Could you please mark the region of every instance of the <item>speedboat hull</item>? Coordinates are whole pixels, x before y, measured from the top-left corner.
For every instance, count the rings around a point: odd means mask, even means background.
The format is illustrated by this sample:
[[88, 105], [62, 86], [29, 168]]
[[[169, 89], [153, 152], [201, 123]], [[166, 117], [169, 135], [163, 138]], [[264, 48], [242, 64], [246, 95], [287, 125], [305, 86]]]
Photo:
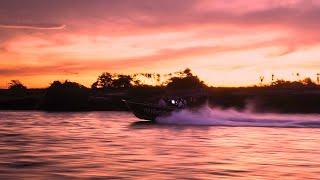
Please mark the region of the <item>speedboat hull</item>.
[[157, 117], [167, 116], [171, 114], [170, 113], [176, 110], [176, 108], [166, 107], [162, 107], [158, 105], [152, 104], [139, 103], [125, 100], [123, 100], [136, 117], [140, 119], [152, 121], [155, 121]]

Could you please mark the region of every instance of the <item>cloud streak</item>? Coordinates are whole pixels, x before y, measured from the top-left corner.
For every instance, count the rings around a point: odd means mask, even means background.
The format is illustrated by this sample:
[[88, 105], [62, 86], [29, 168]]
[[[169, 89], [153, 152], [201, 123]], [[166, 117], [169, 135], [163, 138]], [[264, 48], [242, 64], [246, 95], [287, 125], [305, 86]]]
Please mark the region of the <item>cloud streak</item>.
[[[28, 75], [26, 76], [41, 74], [49, 74], [53, 75], [62, 73], [67, 75], [70, 74], [78, 74], [82, 72], [99, 71], [97, 72], [108, 71], [121, 71], [125, 65], [126, 66], [132, 68], [150, 67], [155, 66], [161, 64], [163, 65], [167, 63], [182, 63], [185, 61], [184, 58], [195, 58], [199, 56], [212, 55], [216, 55], [222, 53], [238, 52], [255, 49], [270, 47], [276, 45], [277, 41], [276, 39], [274, 40], [257, 42], [253, 43], [249, 43], [237, 45], [221, 46], [203, 46], [189, 47], [178, 49], [162, 49], [150, 55], [130, 57], [131, 58], [122, 58], [98, 60], [82, 60], [80, 64], [77, 59], [65, 59], [64, 57], [54, 56], [55, 57], [47, 56], [40, 57], [43, 59], [54, 62], [54, 59], [59, 59], [61, 63], [57, 63], [48, 65], [25, 66], [10, 68], [4, 68], [0, 69], [0, 76], [10, 75]], [[239, 65], [236, 66], [240, 69]]]
[[11, 29], [23, 29], [40, 30], [61, 30], [66, 28], [66, 25], [64, 24], [10, 24], [0, 23], [0, 28]]

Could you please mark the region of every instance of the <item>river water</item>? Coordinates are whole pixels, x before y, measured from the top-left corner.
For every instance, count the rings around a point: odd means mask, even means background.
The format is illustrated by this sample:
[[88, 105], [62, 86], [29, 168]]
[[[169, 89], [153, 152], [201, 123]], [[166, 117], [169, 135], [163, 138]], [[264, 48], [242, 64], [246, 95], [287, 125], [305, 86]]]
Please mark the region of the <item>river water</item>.
[[[161, 120], [158, 124], [141, 123], [129, 112], [96, 112], [74, 113], [50, 113], [30, 111], [1, 111], [0, 116], [0, 179], [61, 179], [65, 178], [128, 179], [218, 179], [222, 178], [231, 179], [320, 179], [320, 127], [313, 124], [309, 127], [279, 126], [279, 121], [283, 120], [287, 125], [288, 119], [300, 120], [291, 116], [284, 118], [275, 118], [277, 126], [268, 126], [243, 123], [243, 116], [239, 124], [231, 124], [194, 123], [177, 123], [172, 119]], [[311, 118], [314, 123], [319, 116], [315, 115]], [[267, 116], [271, 121], [278, 115]], [[260, 119], [255, 117], [253, 124]], [[192, 119], [201, 117], [195, 115]], [[305, 118], [298, 115], [294, 117]], [[232, 117], [232, 122], [237, 120]]]

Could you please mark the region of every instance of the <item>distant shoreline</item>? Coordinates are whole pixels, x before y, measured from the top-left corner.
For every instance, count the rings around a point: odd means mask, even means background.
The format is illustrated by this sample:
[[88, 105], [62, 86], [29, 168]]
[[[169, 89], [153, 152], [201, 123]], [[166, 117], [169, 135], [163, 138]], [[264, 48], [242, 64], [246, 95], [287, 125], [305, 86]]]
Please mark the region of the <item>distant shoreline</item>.
[[[264, 113], [272, 112], [290, 114], [315, 114], [320, 113], [320, 88], [310, 88], [295, 89], [260, 87], [236, 88], [216, 88], [212, 87], [207, 89], [207, 95], [206, 100], [210, 106], [225, 109], [233, 108], [241, 111], [249, 108], [255, 112]], [[53, 106], [47, 109], [42, 106], [45, 98], [46, 89], [29, 89], [25, 95], [19, 96], [10, 95], [10, 91], [5, 89], [0, 89], [0, 110], [33, 110], [49, 112], [69, 112], [104, 111], [128, 111], [128, 109], [121, 100], [124, 99], [134, 99], [141, 102], [152, 102], [156, 103], [156, 100], [162, 96], [162, 89], [155, 88], [151, 89], [142, 89], [139, 95], [132, 93], [130, 89], [118, 90], [90, 90], [88, 98], [82, 105], [75, 108], [70, 104], [70, 108], [62, 109], [59, 104]]]

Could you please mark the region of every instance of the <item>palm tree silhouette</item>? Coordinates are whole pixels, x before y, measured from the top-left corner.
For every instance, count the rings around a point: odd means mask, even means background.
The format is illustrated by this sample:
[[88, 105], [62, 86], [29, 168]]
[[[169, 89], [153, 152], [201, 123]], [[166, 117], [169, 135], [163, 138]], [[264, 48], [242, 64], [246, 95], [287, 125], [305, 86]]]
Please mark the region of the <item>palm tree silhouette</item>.
[[260, 81], [260, 86], [264, 85], [263, 84], [264, 78], [266, 77], [263, 76], [261, 76], [259, 77]]
[[300, 80], [300, 73], [295, 74], [297, 75], [298, 81]]

